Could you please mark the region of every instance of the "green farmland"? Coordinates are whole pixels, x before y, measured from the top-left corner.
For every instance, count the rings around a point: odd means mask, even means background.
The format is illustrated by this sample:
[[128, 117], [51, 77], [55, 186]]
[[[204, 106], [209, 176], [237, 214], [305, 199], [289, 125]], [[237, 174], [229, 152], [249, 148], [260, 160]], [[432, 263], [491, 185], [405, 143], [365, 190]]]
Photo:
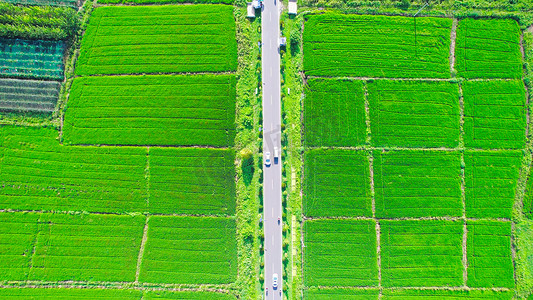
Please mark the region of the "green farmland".
[[65, 143], [73, 144], [142, 145], [207, 146], [225, 147], [232, 146], [235, 135], [235, 77], [231, 75], [182, 75], [178, 76], [105, 76], [76, 78], [72, 87], [64, 124]]
[[54, 81], [23, 80], [19, 79], [0, 79], [0, 110], [31, 111], [46, 112], [50, 112], [54, 111], [59, 95], [61, 85], [60, 82]]
[[77, 62], [76, 75], [110, 74], [182, 73], [187, 72], [212, 72], [235, 71], [237, 62], [236, 54], [235, 23], [231, 6], [215, 5], [147, 6], [133, 7], [117, 6], [99, 7], [93, 13], [81, 46], [81, 53]]

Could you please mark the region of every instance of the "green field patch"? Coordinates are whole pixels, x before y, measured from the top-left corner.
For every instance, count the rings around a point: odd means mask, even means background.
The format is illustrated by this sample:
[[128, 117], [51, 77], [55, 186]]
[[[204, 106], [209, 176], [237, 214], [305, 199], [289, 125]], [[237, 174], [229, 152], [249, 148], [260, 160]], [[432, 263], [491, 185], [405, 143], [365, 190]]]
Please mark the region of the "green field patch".
[[313, 287], [304, 290], [304, 299], [309, 300], [335, 300], [339, 299], [356, 300], [377, 300], [379, 296], [379, 290], [375, 289], [358, 289], [338, 288], [334, 289], [326, 288], [317, 288]]
[[466, 216], [473, 218], [510, 218], [512, 213], [512, 209], [514, 202], [517, 183], [522, 156], [521, 151], [466, 151], [465, 156], [466, 210]]
[[420, 220], [412, 221], [403, 220], [399, 221], [387, 220], [381, 220], [381, 251], [382, 283], [383, 287], [430, 286], [461, 286], [463, 282], [462, 247], [463, 223], [458, 221], [430, 220]]
[[27, 280], [29, 271], [30, 263], [36, 235], [38, 230], [37, 221], [40, 215], [32, 213], [12, 213], [4, 212], [0, 214], [0, 280], [4, 281], [15, 280]]
[[526, 99], [523, 81], [475, 81], [471, 82], [467, 81], [463, 83], [464, 105], [464, 118], [465, 146], [471, 148], [496, 149], [517, 149], [525, 147], [526, 137]]
[[0, 79], [0, 110], [15, 111], [51, 112], [55, 110], [56, 103], [58, 99], [61, 86], [61, 82], [57, 81], [44, 81], [32, 80], [10, 79]]
[[63, 41], [52, 41], [9, 39], [4, 39], [0, 38], [0, 75], [3, 77], [18, 77], [40, 79], [44, 79], [63, 80], [63, 55], [65, 46]]
[[76, 68], [76, 75], [113, 74], [172, 73], [193, 72], [211, 72], [234, 71], [237, 66], [237, 52], [233, 6], [221, 5], [186, 5], [168, 6], [109, 6], [96, 8], [92, 14], [81, 44], [80, 54]]
[[304, 134], [306, 146], [355, 146], [363, 144], [366, 138], [366, 131], [364, 98], [363, 85], [361, 81], [342, 80], [334, 79], [309, 79], [306, 94], [304, 108]]
[[306, 221], [303, 226], [304, 236], [304, 256], [303, 260], [304, 270], [304, 286], [378, 286], [378, 278], [376, 236], [375, 222], [372, 220], [324, 219], [318, 220]]
[[58, 281], [134, 281], [135, 277], [137, 260], [143, 234], [145, 216], [89, 215], [42, 214], [38, 222], [39, 231], [35, 243], [35, 254], [33, 255], [29, 278], [31, 280]]
[[192, 284], [226, 284], [234, 282], [237, 276], [237, 257], [236, 224], [234, 218], [200, 217], [186, 217], [154, 216], [149, 219], [148, 236], [144, 252], [139, 281], [153, 283]]
[[154, 213], [221, 214], [233, 215], [235, 211], [235, 169], [234, 165], [235, 157], [234, 151], [229, 149], [208, 149], [194, 148], [190, 149], [180, 148], [150, 148], [149, 164], [150, 168], [150, 197], [149, 210]]
[[146, 164], [146, 148], [114, 147], [63, 147], [57, 141], [58, 132], [52, 128], [14, 127], [0, 127], [0, 158], [0, 209], [60, 211], [123, 212], [147, 211], [146, 204], [147, 198], [145, 172]]
[[110, 300], [142, 300], [142, 291], [138, 290], [93, 288], [18, 288], [14, 287], [12, 288], [4, 288], [0, 289], [0, 297], [3, 299], [39, 300], [47, 299], [62, 300], [73, 299], [71, 300], [87, 299]]
[[455, 67], [459, 76], [467, 78], [514, 78], [518, 79], [522, 77], [522, 56], [520, 50], [520, 37], [521, 33], [519, 24], [514, 19], [475, 19], [467, 18], [459, 21], [457, 29], [455, 52]]
[[372, 217], [372, 211], [370, 189], [370, 173], [368, 155], [364, 151], [342, 150], [333, 150], [315, 149], [305, 153], [303, 200], [304, 215], [313, 217], [336, 216], [363, 216]]
[[235, 113], [236, 81], [234, 75], [159, 76], [129, 76], [76, 78], [72, 88], [64, 123], [64, 140], [68, 144], [149, 145], [180, 145], [184, 146], [205, 145], [222, 147], [233, 146], [235, 133]]
[[511, 249], [511, 222], [487, 221], [468, 221], [467, 224], [468, 235], [467, 240], [468, 265], [468, 276], [467, 285], [471, 287], [484, 287], [488, 288], [495, 287], [499, 287], [514, 288], [514, 270]]
[[159, 291], [156, 290], [152, 291], [145, 291], [143, 298], [145, 300], [162, 299], [167, 300], [178, 299], [201, 300], [229, 300], [236, 299], [236, 297], [232, 295], [220, 293], [200, 291], [179, 291], [175, 292], [171, 291]]
[[389, 81], [376, 80], [368, 83], [368, 97], [370, 112], [370, 119], [372, 139], [372, 144], [377, 146], [396, 147], [454, 147], [458, 146], [460, 130], [459, 88], [457, 84], [448, 82]]
[[308, 15], [303, 36], [304, 52], [304, 69], [307, 75], [324, 76], [388, 77], [401, 78], [424, 78], [428, 77], [445, 78], [450, 78], [449, 58], [450, 40], [452, 18], [427, 18], [423, 17], [413, 18], [398, 16], [380, 16], [372, 15], [336, 14], [327, 14]]
[[409, 289], [411, 290], [401, 289], [384, 289], [382, 299], [387, 300], [417, 300], [421, 299], [425, 300], [432, 299], [455, 300], [471, 299], [472, 300], [484, 299], [505, 300], [513, 299], [514, 291], [504, 291], [482, 290], [434, 290], [430, 289], [424, 290]]
[[42, 6], [62, 6], [77, 7], [81, 1], [77, 0], [3, 0], [3, 2], [5, 2], [15, 4]]
[[460, 153], [448, 151], [393, 151], [387, 152], [375, 150], [373, 154], [374, 183], [376, 210], [376, 216], [381, 218], [414, 217], [462, 216], [461, 182], [461, 170]]

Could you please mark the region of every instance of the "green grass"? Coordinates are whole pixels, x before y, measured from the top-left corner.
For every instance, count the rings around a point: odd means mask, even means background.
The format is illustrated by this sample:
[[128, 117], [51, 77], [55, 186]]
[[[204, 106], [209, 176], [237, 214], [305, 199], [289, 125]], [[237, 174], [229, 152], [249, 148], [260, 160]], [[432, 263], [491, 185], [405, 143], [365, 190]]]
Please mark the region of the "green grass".
[[233, 215], [235, 211], [235, 169], [234, 165], [235, 155], [233, 150], [212, 149], [150, 148], [149, 152], [150, 178], [150, 201], [149, 205], [150, 211], [154, 213], [221, 214]]
[[139, 281], [156, 283], [191, 284], [227, 284], [236, 281], [237, 271], [236, 222], [231, 218], [199, 217], [186, 217], [152, 216], [149, 221], [148, 236], [144, 252]]
[[448, 82], [393, 81], [385, 81], [378, 80], [368, 83], [368, 97], [370, 113], [370, 119], [372, 138], [372, 144], [376, 146], [397, 147], [456, 147], [459, 142], [460, 127], [459, 90], [457, 84]]
[[340, 288], [335, 289], [317, 288], [310, 288], [304, 290], [304, 299], [313, 300], [335, 300], [339, 299], [356, 300], [377, 300], [380, 292], [376, 289], [370, 289], [360, 290]]
[[37, 221], [40, 215], [32, 213], [12, 213], [4, 212], [0, 214], [0, 280], [26, 280], [28, 277], [30, 263], [35, 239], [38, 229]]
[[89, 288], [2, 288], [0, 291], [0, 296], [2, 299], [39, 300], [53, 300], [71, 300], [87, 299], [108, 300], [141, 300], [143, 292], [139, 290], [117, 289]]
[[513, 291], [503, 291], [481, 290], [418, 290], [384, 289], [382, 299], [387, 300], [413, 300], [426, 299], [460, 300], [467, 299], [476, 300], [480, 299], [509, 300], [513, 299]]
[[232, 6], [220, 5], [174, 5], [168, 6], [117, 6], [99, 7], [94, 10], [82, 41], [80, 53], [76, 68], [76, 75], [113, 74], [172, 73], [193, 72], [212, 72], [235, 71], [237, 66], [237, 57], [235, 33], [235, 23]]
[[466, 216], [473, 218], [511, 218], [520, 166], [521, 165], [522, 153], [518, 151], [465, 151], [465, 158], [466, 208]]
[[375, 150], [374, 155], [374, 182], [376, 209], [376, 216], [385, 218], [410, 217], [462, 216], [461, 186], [461, 167], [460, 156], [459, 152], [437, 151], [396, 151], [384, 152]]
[[378, 280], [376, 237], [375, 222], [370, 220], [326, 220], [308, 220], [303, 224], [304, 238], [304, 286], [378, 286]]
[[102, 0], [97, 3], [108, 4], [135, 4], [139, 5], [148, 4], [173, 4], [182, 3], [186, 4], [195, 3], [202, 3], [215, 4], [219, 3], [224, 4], [233, 4], [235, 0]]
[[355, 146], [363, 144], [366, 138], [365, 108], [364, 101], [363, 84], [359, 81], [328, 79], [309, 79], [305, 98], [304, 121], [304, 131], [305, 145], [309, 147], [314, 146]]
[[372, 210], [370, 192], [370, 175], [369, 162], [367, 153], [361, 151], [345, 150], [332, 150], [316, 149], [305, 152], [305, 157], [303, 197], [303, 211], [306, 216], [314, 217], [337, 216], [372, 216]]
[[499, 287], [514, 288], [514, 270], [511, 249], [511, 222], [487, 221], [467, 221], [468, 236], [467, 241], [468, 245], [467, 249], [468, 253], [468, 278], [467, 285], [471, 287], [484, 287], [488, 288], [495, 287]]
[[39, 232], [35, 241], [35, 254], [33, 255], [29, 277], [30, 280], [58, 281], [134, 281], [138, 256], [142, 238], [145, 216], [87, 215], [42, 214], [38, 222]]
[[462, 251], [462, 238], [463, 226], [462, 222], [456, 221], [430, 220], [403, 221], [381, 220], [381, 262], [382, 286], [387, 287], [424, 286], [434, 287], [439, 286], [461, 286], [463, 282]]
[[523, 213], [530, 218], [533, 218], [533, 181], [532, 174], [530, 173], [527, 178], [527, 182], [525, 194], [523, 200]]
[[464, 116], [465, 146], [469, 148], [498, 149], [520, 149], [525, 147], [526, 129], [526, 99], [523, 81], [515, 81], [492, 81], [486, 82], [480, 81], [464, 82], [463, 86], [464, 102]]
[[184, 146], [203, 145], [223, 147], [233, 146], [235, 134], [235, 75], [197, 75], [195, 76], [128, 76], [76, 78], [72, 87], [64, 124], [64, 139], [67, 144], [154, 145], [180, 145]]
[[159, 291], [155, 290], [153, 291], [145, 291], [144, 294], [143, 299], [148, 300], [161, 299], [168, 300], [177, 299], [200, 300], [224, 300], [237, 299], [233, 296], [228, 294], [209, 292], [201, 291], [180, 291], [176, 292], [168, 291]]
[[457, 31], [455, 53], [456, 60], [455, 67], [459, 76], [467, 78], [521, 78], [523, 73], [522, 64], [522, 58], [520, 50], [520, 27], [516, 21], [512, 19], [475, 19], [467, 18], [459, 21]]
[[50, 112], [54, 111], [58, 99], [61, 86], [61, 82], [55, 81], [21, 80], [20, 79], [0, 79], [0, 110], [21, 111]]
[[450, 39], [452, 20], [448, 18], [427, 18], [423, 17], [413, 18], [397, 16], [349, 15], [327, 13], [306, 16], [307, 20], [303, 36], [304, 44], [304, 69], [307, 75], [327, 76], [385, 77], [404, 78], [425, 78], [429, 77], [450, 78], [449, 57]]
[[4, 39], [0, 38], [0, 66], [1, 64], [0, 75], [3, 77], [11, 77], [56, 80], [63, 80], [63, 58], [65, 47], [64, 41], [46, 41], [38, 40], [34, 41], [15, 39]]
[[51, 128], [21, 127], [0, 126], [0, 158], [0, 182], [3, 187], [0, 191], [0, 209], [31, 210], [60, 211], [121, 212], [146, 212], [147, 198], [145, 172], [147, 156], [145, 148], [115, 147], [65, 147], [58, 144], [58, 131]]

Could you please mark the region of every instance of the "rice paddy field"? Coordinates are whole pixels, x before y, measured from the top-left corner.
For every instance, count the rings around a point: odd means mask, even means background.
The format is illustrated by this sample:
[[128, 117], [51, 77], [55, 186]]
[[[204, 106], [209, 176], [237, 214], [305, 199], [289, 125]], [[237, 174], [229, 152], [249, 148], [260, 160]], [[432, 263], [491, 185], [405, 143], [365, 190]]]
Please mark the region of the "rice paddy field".
[[303, 69], [307, 78], [302, 113], [303, 174], [302, 181], [302, 295], [307, 299], [515, 299], [518, 279], [515, 227], [522, 209], [527, 214], [533, 212], [533, 190], [527, 167], [528, 101], [523, 76], [519, 23], [511, 19], [487, 19], [415, 18], [322, 13], [306, 15], [303, 36]]

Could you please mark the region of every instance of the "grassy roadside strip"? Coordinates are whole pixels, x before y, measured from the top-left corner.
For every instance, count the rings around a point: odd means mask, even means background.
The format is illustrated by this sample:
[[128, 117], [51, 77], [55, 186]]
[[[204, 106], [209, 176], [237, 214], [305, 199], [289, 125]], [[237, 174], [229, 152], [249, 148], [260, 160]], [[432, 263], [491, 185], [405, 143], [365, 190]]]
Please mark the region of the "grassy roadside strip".
[[247, 20], [246, 15], [246, 7], [235, 5], [234, 12], [236, 23], [236, 31], [238, 60], [237, 73], [236, 126], [236, 134], [235, 141], [237, 182], [236, 183], [237, 208], [236, 212], [237, 226], [238, 274], [237, 280], [235, 284], [242, 299], [256, 299], [261, 295], [258, 278], [260, 273], [259, 238], [260, 233], [259, 220], [259, 207], [260, 179], [261, 175], [260, 168], [261, 163], [260, 150], [259, 128], [261, 123], [260, 117], [261, 109], [260, 93], [259, 89], [260, 59], [257, 43], [260, 39], [260, 20]]
[[295, 17], [289, 17], [285, 9], [280, 18], [282, 28], [281, 35], [287, 37], [287, 45], [281, 61], [282, 142], [284, 140], [283, 152], [284, 160], [283, 183], [284, 227], [284, 262], [285, 294], [288, 299], [301, 299], [303, 283], [302, 270], [301, 228], [302, 222], [302, 199], [301, 188], [303, 157], [301, 115], [304, 83], [301, 73], [303, 69], [303, 54], [302, 35], [304, 18], [302, 13]]

